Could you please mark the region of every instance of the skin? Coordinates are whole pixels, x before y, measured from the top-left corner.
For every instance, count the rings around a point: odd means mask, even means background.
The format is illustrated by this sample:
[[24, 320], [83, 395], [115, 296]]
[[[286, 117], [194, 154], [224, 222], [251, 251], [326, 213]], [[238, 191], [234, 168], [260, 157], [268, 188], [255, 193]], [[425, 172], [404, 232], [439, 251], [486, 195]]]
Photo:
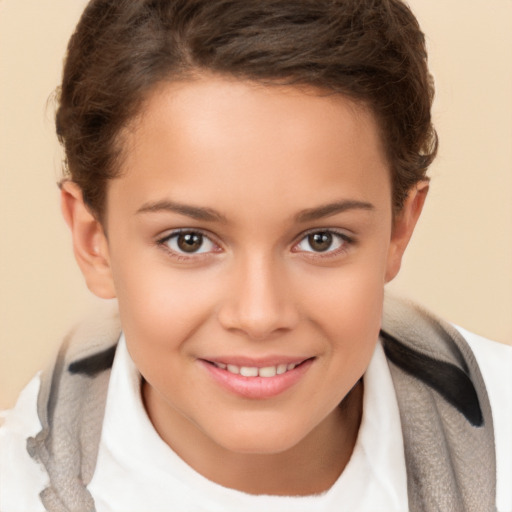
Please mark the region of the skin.
[[[251, 493], [307, 495], [328, 489], [342, 472], [352, 453], [360, 423], [363, 391], [360, 381], [374, 352], [380, 326], [384, 286], [399, 270], [401, 259], [423, 205], [428, 184], [420, 183], [412, 189], [402, 211], [393, 219], [389, 168], [373, 113], [342, 96], [320, 95], [318, 91], [276, 86], [271, 87], [217, 77], [203, 77], [193, 82], [165, 84], [156, 89], [124, 136], [122, 175], [108, 184], [105, 226], [101, 225], [83, 204], [80, 188], [68, 181], [62, 188], [62, 209], [73, 234], [75, 254], [90, 289], [100, 297], [117, 299], [129, 351], [143, 377], [143, 397], [147, 412], [159, 435], [193, 468], [216, 483]], [[213, 378], [205, 362], [241, 358], [250, 362], [285, 358], [310, 361], [293, 386], [267, 399], [243, 396], [223, 387]], [[179, 229], [204, 235], [197, 252], [183, 252], [183, 238], [174, 233]], [[332, 232], [331, 239], [320, 252], [309, 235]]]

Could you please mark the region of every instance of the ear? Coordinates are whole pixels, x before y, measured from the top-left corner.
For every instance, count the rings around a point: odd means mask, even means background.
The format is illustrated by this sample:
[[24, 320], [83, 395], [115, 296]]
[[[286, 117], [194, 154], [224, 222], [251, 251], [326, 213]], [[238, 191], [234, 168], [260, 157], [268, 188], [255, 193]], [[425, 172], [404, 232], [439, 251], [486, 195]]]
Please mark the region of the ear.
[[116, 297], [110, 264], [108, 241], [101, 224], [91, 212], [84, 202], [82, 192], [78, 185], [70, 181], [64, 181], [61, 185], [61, 209], [65, 220], [71, 231], [75, 258], [84, 276], [89, 290], [100, 298], [110, 299]]
[[425, 180], [419, 182], [411, 188], [402, 209], [396, 216], [394, 220], [388, 255], [386, 275], [385, 278], [387, 282], [391, 281], [399, 272], [403, 255], [422, 211], [429, 187], [429, 182]]

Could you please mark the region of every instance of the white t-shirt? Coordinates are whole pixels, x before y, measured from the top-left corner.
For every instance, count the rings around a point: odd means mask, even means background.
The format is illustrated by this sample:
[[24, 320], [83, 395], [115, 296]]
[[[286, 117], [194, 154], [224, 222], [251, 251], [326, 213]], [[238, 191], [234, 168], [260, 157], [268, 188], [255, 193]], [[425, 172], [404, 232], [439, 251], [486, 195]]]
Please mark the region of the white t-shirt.
[[[115, 512], [222, 511], [280, 511], [301, 512], [305, 511], [396, 512], [407, 510], [407, 482], [399, 414], [391, 378], [382, 348], [379, 343], [364, 378], [363, 418], [352, 457], [338, 481], [325, 493], [306, 497], [256, 496], [223, 487], [208, 480], [195, 471], [174, 453], [157, 434], [145, 412], [140, 395], [140, 377], [121, 338], [112, 369], [96, 471], [89, 488], [95, 500], [97, 512]], [[0, 430], [0, 511], [5, 512], [45, 511], [37, 495], [47, 484], [47, 477], [41, 467], [29, 457], [25, 447], [27, 437], [35, 435], [41, 428], [35, 409], [40, 380], [36, 378], [26, 388]], [[494, 415], [498, 471], [498, 511], [512, 512], [512, 352], [512, 348], [490, 342], [463, 331], [476, 355], [487, 386]]]

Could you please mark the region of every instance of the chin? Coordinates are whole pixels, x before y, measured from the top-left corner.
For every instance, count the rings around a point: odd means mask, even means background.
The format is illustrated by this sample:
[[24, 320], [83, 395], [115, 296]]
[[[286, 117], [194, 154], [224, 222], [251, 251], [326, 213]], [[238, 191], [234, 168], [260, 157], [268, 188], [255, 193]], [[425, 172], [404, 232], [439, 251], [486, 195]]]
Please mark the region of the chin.
[[270, 455], [282, 453], [292, 449], [302, 441], [309, 433], [291, 428], [287, 428], [282, 423], [274, 422], [270, 425], [266, 424], [262, 421], [258, 427], [251, 426], [240, 424], [235, 426], [231, 425], [227, 431], [217, 436], [214, 434], [210, 436], [215, 442], [226, 450], [235, 453], [249, 455]]
[[232, 452], [245, 455], [273, 455], [286, 452], [292, 449], [299, 444], [301, 439], [291, 440], [285, 436], [277, 436], [266, 436], [263, 438], [256, 438], [253, 436], [246, 437], [241, 435], [238, 439], [230, 439], [227, 445], [223, 447]]

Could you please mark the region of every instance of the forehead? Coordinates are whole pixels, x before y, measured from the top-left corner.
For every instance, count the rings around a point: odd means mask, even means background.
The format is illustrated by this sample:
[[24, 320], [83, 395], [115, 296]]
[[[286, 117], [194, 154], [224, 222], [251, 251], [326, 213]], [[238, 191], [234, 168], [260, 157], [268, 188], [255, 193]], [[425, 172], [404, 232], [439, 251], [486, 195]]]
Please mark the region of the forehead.
[[260, 195], [259, 200], [283, 202], [284, 198], [294, 196], [306, 208], [317, 202], [345, 197], [358, 200], [365, 200], [379, 192], [386, 205], [390, 200], [389, 172], [376, 121], [369, 110], [340, 95], [328, 94], [316, 90], [285, 86], [264, 86], [259, 84], [210, 76], [195, 81], [163, 84], [150, 96], [125, 138], [125, 151], [121, 175], [109, 187], [109, 202], [113, 195], [122, 192], [133, 210], [139, 208], [142, 202], [155, 201], [170, 196], [186, 200], [220, 204], [223, 200], [228, 208], [231, 200], [243, 198], [250, 199]]

